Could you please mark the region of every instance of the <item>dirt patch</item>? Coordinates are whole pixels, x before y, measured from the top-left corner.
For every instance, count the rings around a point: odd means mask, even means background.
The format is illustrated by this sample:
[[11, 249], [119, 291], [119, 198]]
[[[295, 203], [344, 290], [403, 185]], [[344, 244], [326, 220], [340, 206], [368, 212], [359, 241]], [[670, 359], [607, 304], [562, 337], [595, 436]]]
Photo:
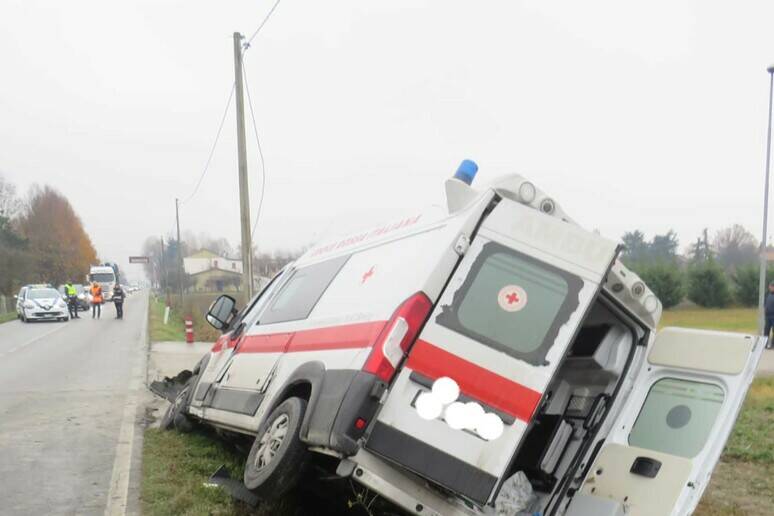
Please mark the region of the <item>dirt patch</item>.
[[740, 516], [767, 515], [772, 513], [772, 500], [774, 500], [774, 465], [733, 460], [729, 461], [723, 460], [718, 465], [714, 473], [709, 487], [701, 501], [695, 514], [699, 516]]

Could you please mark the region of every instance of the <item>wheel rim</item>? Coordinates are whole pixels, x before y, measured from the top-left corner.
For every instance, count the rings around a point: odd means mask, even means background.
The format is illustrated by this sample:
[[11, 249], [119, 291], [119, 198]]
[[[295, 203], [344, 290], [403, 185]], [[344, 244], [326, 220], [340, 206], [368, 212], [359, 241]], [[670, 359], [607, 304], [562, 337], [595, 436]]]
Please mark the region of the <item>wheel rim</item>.
[[280, 447], [287, 433], [289, 424], [289, 417], [285, 414], [280, 414], [270, 425], [262, 435], [259, 441], [259, 445], [254, 460], [254, 465], [257, 470], [261, 470], [271, 463]]

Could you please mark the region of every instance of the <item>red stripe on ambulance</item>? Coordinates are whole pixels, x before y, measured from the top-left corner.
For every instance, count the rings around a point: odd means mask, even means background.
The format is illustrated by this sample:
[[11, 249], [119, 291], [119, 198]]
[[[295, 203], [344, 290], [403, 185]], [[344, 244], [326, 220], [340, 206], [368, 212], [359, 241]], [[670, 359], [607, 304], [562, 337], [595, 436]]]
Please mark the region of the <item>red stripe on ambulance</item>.
[[523, 421], [530, 421], [542, 397], [540, 393], [468, 361], [460, 357], [420, 339], [412, 349], [407, 363], [407, 367], [433, 380], [446, 375], [457, 382], [461, 391], [466, 395]]
[[371, 347], [384, 327], [386, 321], [376, 321], [297, 331], [297, 332], [245, 336], [238, 350], [239, 353], [266, 353], [299, 352], [362, 348]]

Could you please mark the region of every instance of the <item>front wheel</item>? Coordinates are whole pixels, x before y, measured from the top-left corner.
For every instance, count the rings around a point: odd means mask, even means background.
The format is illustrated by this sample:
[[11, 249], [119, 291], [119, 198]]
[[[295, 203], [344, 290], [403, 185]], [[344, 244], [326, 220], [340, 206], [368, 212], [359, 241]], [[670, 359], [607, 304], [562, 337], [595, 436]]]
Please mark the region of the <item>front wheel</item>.
[[160, 423], [160, 427], [165, 430], [175, 429], [181, 432], [186, 433], [191, 432], [194, 428], [194, 423], [185, 413], [188, 407], [189, 397], [189, 391], [193, 388], [195, 377], [191, 377], [186, 383], [173, 402], [169, 406], [164, 414]]
[[294, 397], [286, 400], [275, 409], [261, 426], [250, 451], [245, 467], [244, 484], [263, 500], [275, 500], [280, 498], [294, 487], [298, 481], [308, 454], [307, 446], [299, 440], [299, 433], [307, 403], [301, 398]]

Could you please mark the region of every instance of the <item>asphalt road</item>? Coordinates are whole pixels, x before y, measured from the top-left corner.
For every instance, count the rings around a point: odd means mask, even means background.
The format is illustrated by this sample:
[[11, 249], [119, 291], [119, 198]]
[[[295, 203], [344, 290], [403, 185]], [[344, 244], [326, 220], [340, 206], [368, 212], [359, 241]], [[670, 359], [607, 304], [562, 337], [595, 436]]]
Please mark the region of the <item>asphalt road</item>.
[[[136, 293], [125, 302], [125, 318], [117, 321], [113, 305], [104, 305], [102, 319], [94, 320], [88, 312], [81, 312], [81, 318], [66, 323], [56, 322], [23, 323], [16, 321], [0, 325], [0, 513], [4, 515], [63, 514], [105, 514], [109, 496], [125, 504], [135, 420], [134, 404], [139, 388], [137, 377], [144, 362], [146, 343], [147, 293]], [[108, 513], [123, 513], [110, 507]]]

